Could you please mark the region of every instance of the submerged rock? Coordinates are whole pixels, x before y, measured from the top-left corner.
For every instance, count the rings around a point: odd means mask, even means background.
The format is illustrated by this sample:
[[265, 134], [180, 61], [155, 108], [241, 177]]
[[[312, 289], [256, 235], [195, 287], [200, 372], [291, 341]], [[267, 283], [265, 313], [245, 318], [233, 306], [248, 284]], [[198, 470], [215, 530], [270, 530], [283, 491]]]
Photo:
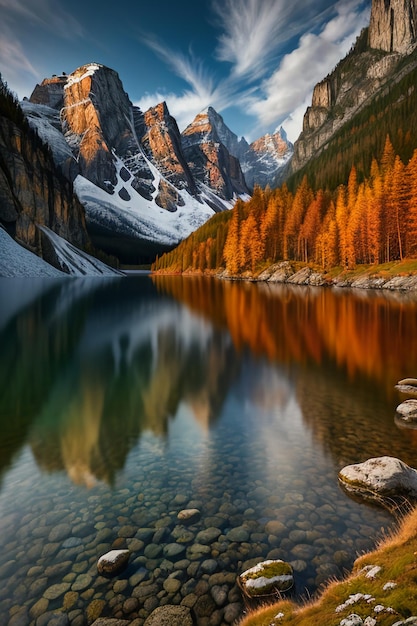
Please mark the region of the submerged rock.
[[275, 594], [275, 592], [286, 592], [294, 585], [293, 570], [290, 564], [281, 560], [267, 560], [261, 562], [242, 573], [238, 578], [238, 583], [244, 594], [251, 598], [256, 598]]
[[130, 555], [130, 550], [112, 550], [107, 553], [101, 556], [98, 561], [97, 566], [98, 572], [101, 574], [113, 575], [119, 572], [127, 565]]
[[417, 500], [417, 471], [395, 457], [384, 456], [370, 459], [362, 463], [347, 466], [340, 471], [338, 476], [340, 484], [348, 494], [378, 503], [391, 509], [402, 503]]
[[193, 524], [197, 522], [201, 519], [201, 512], [197, 509], [193, 508], [195, 509], [185, 509], [179, 512], [176, 518], [184, 524]]
[[166, 605], [156, 608], [146, 620], [144, 626], [193, 626], [194, 624], [190, 610], [186, 606]]
[[93, 622], [92, 626], [129, 626], [130, 622], [124, 619], [119, 619], [110, 617], [100, 617], [94, 622]]

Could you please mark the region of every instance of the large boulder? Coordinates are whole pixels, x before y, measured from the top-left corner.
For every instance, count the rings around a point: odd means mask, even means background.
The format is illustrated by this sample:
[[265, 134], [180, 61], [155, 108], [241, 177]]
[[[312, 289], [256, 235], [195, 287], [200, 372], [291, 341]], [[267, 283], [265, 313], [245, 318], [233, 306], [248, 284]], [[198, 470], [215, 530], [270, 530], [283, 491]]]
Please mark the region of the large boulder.
[[384, 456], [370, 459], [364, 462], [347, 466], [340, 470], [338, 477], [340, 485], [348, 494], [383, 505], [390, 509], [396, 508], [397, 506], [406, 502], [413, 502], [417, 500], [417, 471], [395, 457]]

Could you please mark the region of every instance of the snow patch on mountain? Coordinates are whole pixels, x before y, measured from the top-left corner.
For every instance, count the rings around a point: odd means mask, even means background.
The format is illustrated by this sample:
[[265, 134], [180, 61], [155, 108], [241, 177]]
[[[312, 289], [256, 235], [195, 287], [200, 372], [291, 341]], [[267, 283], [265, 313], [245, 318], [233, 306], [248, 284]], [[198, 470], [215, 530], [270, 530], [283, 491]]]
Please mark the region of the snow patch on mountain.
[[57, 110], [45, 105], [35, 104], [25, 100], [20, 103], [21, 107], [27, 118], [31, 127], [35, 129], [42, 140], [51, 148], [55, 163], [59, 165], [69, 158], [75, 160], [71, 149], [62, 133], [60, 114]]
[[100, 70], [103, 66], [99, 64], [95, 63], [91, 63], [81, 67], [78, 71], [77, 71], [69, 75], [67, 82], [64, 86], [64, 89], [68, 89], [73, 85], [80, 82], [89, 76], [93, 76], [96, 71]]
[[[108, 193], [80, 175], [74, 180], [74, 188], [79, 199], [86, 210], [87, 224], [94, 224], [98, 226], [105, 224], [107, 229], [113, 228], [118, 232], [133, 237], [139, 236], [150, 242], [157, 242], [169, 246], [175, 245], [208, 220], [214, 214], [214, 210], [205, 202], [200, 202], [183, 189], [178, 191], [185, 204], [174, 212], [168, 211], [158, 206], [154, 200], [158, 192], [159, 182], [163, 177], [151, 162], [146, 159], [154, 177], [153, 185], [154, 189], [151, 201], [142, 197], [132, 186], [133, 176], [128, 180], [124, 180], [120, 174], [122, 167], [127, 168], [121, 159], [114, 155], [117, 172], [117, 182], [112, 195]], [[224, 208], [232, 208], [233, 204], [223, 201]], [[210, 192], [204, 189], [206, 197], [210, 198]]]
[[65, 276], [65, 274], [52, 266], [36, 255], [20, 245], [0, 227], [0, 277], [33, 277], [37, 276], [54, 277]]
[[62, 277], [67, 275], [78, 276], [107, 276], [122, 275], [122, 273], [108, 266], [72, 245], [45, 226], [37, 226], [47, 236], [64, 271], [59, 270], [19, 244], [14, 239], [8, 235], [4, 229], [0, 228], [0, 277]]
[[110, 267], [85, 252], [80, 250], [45, 226], [37, 226], [46, 236], [52, 245], [59, 264], [66, 273], [76, 276], [103, 276], [121, 274], [121, 272]]

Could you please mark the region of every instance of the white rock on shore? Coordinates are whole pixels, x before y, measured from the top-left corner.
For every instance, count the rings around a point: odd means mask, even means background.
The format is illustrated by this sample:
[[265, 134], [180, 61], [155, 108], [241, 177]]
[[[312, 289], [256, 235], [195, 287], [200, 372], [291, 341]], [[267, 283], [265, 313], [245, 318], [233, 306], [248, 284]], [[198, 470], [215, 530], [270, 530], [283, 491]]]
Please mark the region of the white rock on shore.
[[372, 458], [362, 463], [347, 466], [339, 471], [339, 480], [341, 484], [348, 492], [363, 496], [368, 499], [378, 499], [378, 497], [404, 497], [413, 500], [417, 500], [417, 471], [395, 457], [384, 456], [382, 457]]

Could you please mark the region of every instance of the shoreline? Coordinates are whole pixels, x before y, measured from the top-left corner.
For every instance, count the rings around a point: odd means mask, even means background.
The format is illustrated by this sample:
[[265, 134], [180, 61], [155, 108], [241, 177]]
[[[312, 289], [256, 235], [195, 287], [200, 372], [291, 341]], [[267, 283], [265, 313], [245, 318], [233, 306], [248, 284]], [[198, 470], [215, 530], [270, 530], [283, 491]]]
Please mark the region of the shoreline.
[[166, 270], [151, 270], [150, 274], [156, 276], [160, 275], [205, 276], [234, 281], [261, 282], [269, 284], [285, 284], [303, 286], [346, 288], [382, 291], [388, 291], [417, 292], [417, 270], [406, 270], [408, 262], [395, 262], [379, 266], [359, 266], [352, 270], [345, 270], [337, 268], [327, 271], [320, 270], [310, 265], [288, 261], [281, 261], [266, 268], [257, 274], [247, 272], [237, 275], [230, 274], [227, 270], [192, 271], [178, 272]]

